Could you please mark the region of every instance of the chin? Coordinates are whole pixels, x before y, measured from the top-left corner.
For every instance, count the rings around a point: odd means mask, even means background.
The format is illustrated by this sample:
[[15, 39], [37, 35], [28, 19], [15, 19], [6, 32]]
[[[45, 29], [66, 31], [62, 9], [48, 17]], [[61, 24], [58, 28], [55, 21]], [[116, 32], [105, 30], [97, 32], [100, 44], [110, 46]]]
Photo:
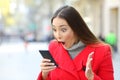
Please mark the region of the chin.
[[65, 49], [69, 49], [70, 47], [63, 45], [63, 46]]

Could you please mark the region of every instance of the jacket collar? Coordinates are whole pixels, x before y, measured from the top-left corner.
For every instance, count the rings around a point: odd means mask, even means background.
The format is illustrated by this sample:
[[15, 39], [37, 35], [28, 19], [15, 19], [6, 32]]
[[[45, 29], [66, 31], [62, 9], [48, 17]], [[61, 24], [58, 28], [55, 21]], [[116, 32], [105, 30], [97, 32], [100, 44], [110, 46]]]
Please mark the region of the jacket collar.
[[78, 72], [78, 71], [83, 69], [84, 66], [86, 66], [87, 57], [90, 52], [95, 51], [95, 48], [91, 48], [90, 46], [86, 46], [82, 51], [81, 53], [77, 55], [74, 59], [70, 58], [70, 55], [69, 55], [67, 50], [64, 49], [62, 45], [61, 46], [60, 45], [58, 49], [60, 49], [56, 51], [60, 51], [56, 53], [60, 56], [58, 57], [57, 58], [58, 66], [64, 70], [72, 74], [77, 78], [78, 78], [78, 80], [79, 80]]

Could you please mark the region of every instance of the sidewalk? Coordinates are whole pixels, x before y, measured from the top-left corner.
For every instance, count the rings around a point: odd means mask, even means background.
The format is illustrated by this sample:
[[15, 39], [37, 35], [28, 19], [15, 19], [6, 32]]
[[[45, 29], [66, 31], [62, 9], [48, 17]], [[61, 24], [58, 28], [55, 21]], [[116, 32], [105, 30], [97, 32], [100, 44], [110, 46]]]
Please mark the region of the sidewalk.
[[120, 80], [120, 53], [113, 53], [113, 61], [114, 73], [114, 80]]
[[[25, 49], [24, 44], [20, 43], [15, 44], [11, 43], [10, 44], [6, 43], [7, 44], [2, 44], [0, 47], [0, 80], [35, 80], [37, 77], [40, 70], [39, 63], [40, 65], [40, 61], [42, 58], [39, 53], [38, 50], [41, 49], [47, 49], [48, 45], [45, 43], [29, 43], [29, 46], [27, 46], [27, 49]], [[114, 75], [115, 79], [113, 80], [120, 80], [120, 75], [119, 77], [120, 71], [120, 53], [113, 53], [113, 59]]]

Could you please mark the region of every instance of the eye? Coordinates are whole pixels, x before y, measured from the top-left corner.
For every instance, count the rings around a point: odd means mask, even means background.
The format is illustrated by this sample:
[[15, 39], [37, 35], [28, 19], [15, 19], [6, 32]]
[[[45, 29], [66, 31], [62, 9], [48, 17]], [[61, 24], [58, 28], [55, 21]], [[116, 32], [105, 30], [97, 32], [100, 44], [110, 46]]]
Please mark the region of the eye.
[[61, 30], [62, 32], [66, 32], [67, 29], [66, 28], [62, 28]]
[[51, 29], [55, 32], [56, 32], [56, 29], [54, 28]]

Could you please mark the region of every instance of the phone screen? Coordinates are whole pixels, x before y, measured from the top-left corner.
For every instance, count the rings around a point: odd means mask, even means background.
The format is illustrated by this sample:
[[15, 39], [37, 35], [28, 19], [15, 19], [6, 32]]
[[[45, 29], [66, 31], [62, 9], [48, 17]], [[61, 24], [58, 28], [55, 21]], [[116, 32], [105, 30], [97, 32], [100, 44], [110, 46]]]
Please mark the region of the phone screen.
[[48, 50], [39, 50], [39, 51], [43, 58], [50, 59], [53, 64], [54, 62], [56, 66], [58, 66], [54, 59]]

